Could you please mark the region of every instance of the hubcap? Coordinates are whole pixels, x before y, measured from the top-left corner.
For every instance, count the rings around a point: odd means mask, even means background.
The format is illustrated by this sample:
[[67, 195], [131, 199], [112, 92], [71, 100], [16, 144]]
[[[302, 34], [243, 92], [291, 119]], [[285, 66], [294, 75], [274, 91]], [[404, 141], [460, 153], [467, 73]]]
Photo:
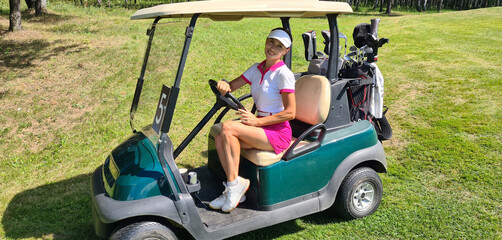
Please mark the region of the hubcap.
[[353, 194], [352, 201], [352, 203], [357, 210], [361, 211], [365, 210], [370, 207], [374, 199], [374, 189], [375, 189], [374, 185], [368, 182], [364, 182], [360, 184], [359, 184], [355, 190]]

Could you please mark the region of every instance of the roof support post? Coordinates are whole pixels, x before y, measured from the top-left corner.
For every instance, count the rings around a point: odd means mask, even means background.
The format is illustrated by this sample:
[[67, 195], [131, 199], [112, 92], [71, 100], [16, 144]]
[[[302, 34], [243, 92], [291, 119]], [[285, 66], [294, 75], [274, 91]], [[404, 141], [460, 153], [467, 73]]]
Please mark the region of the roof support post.
[[339, 32], [337, 22], [337, 18], [338, 14], [328, 14], [327, 17], [329, 22], [330, 32], [330, 42], [330, 48], [328, 68], [327, 79], [332, 83], [338, 81], [339, 63]]
[[177, 74], [173, 85], [170, 91], [168, 98], [166, 110], [164, 114], [161, 132], [168, 133], [169, 131], [175, 109], [180, 88], [179, 88], [181, 81], [187, 57], [195, 26], [198, 17], [199, 17], [200, 13], [198, 13], [193, 15], [190, 22], [188, 27], [186, 29], [185, 36], [186, 36], [183, 49], [178, 67]]
[[186, 37], [185, 39], [183, 51], [180, 60], [174, 85], [174, 87], [179, 87], [183, 73], [184, 68], [189, 49], [193, 34], [195, 27], [196, 21], [200, 14], [194, 14], [191, 19], [189, 26], [186, 29], [185, 35]]
[[[286, 65], [290, 70], [292, 66], [292, 51], [293, 45], [291, 45], [290, 50], [284, 57], [284, 61]], [[291, 33], [291, 29], [289, 21], [290, 19], [290, 17], [281, 17], [282, 27]]]
[[147, 30], [147, 35], [149, 35], [149, 38], [143, 61], [143, 63], [139, 78], [138, 78], [134, 96], [130, 111], [130, 125], [133, 132], [136, 132], [133, 125], [134, 116], [138, 105], [141, 93], [144, 80], [144, 76], [145, 74], [148, 61], [151, 47], [156, 27], [156, 25], [159, 21], [162, 18], [158, 17], [154, 20], [154, 21], [150, 29]]
[[327, 77], [331, 84], [331, 105], [327, 120], [324, 124], [326, 125], [328, 132], [351, 125], [349, 108], [347, 94], [347, 81], [339, 81], [338, 77], [339, 67], [339, 34], [337, 22], [337, 18], [338, 14], [328, 14], [327, 16], [329, 23], [331, 39], [330, 40], [330, 50]]

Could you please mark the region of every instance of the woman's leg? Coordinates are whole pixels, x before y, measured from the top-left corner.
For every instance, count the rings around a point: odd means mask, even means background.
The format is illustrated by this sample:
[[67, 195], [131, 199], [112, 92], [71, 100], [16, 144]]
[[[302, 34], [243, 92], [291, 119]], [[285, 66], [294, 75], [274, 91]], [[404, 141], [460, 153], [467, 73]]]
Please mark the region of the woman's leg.
[[224, 212], [229, 212], [236, 208], [237, 205], [245, 200], [244, 195], [248, 188], [250, 183], [249, 180], [238, 176], [239, 165], [240, 161], [240, 148], [256, 148], [268, 150], [274, 150], [268, 140], [264, 130], [260, 128], [248, 126], [236, 121], [227, 121], [222, 124], [221, 133], [215, 137], [215, 143], [220, 161], [227, 177], [227, 183], [225, 184], [225, 190], [222, 195], [210, 202], [210, 207], [214, 209], [220, 209]]
[[225, 121], [222, 126], [221, 134], [216, 137], [215, 140], [217, 151], [222, 165], [227, 176], [227, 181], [230, 182], [237, 179], [240, 160], [240, 147], [249, 148], [256, 148], [266, 150], [273, 150], [273, 149], [267, 138], [266, 134], [262, 128], [254, 127], [245, 125], [237, 121]]
[[215, 136], [215, 145], [220, 162], [225, 173], [225, 175], [228, 171], [227, 161], [223, 160], [225, 154], [223, 150], [223, 142], [221, 134], [217, 134], [219, 135]]

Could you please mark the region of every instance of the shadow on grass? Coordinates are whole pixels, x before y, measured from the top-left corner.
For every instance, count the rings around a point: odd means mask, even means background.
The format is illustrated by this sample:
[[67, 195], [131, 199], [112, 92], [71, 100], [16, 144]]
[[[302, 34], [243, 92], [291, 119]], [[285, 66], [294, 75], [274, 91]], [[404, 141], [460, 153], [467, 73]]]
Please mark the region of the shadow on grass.
[[[47, 24], [53, 24], [62, 21], [68, 20], [73, 18], [73, 16], [64, 15], [60, 15], [52, 12], [46, 12], [41, 16], [36, 16], [35, 13], [35, 9], [26, 9], [21, 12], [21, 14], [22, 22], [26, 21]], [[0, 16], [5, 16], [8, 20], [10, 13], [10, 12], [8, 8], [0, 8]]]
[[79, 44], [69, 43], [62, 40], [57, 40], [52, 42], [42, 39], [36, 39], [27, 41], [9, 40], [4, 40], [0, 42], [0, 61], [5, 67], [22, 69], [34, 66], [34, 61], [46, 61], [56, 56], [72, 53], [80, 52], [86, 49], [86, 47]]
[[19, 193], [10, 201], [4, 214], [1, 221], [6, 235], [5, 236], [12, 239], [31, 238], [75, 239], [96, 239], [92, 222], [90, 188], [90, 174], [84, 174], [62, 181], [45, 185]]
[[49, 24], [55, 24], [62, 21], [66, 21], [71, 19], [75, 17], [68, 15], [61, 15], [54, 13], [50, 12], [46, 12], [41, 16], [37, 16], [35, 15], [35, 11], [34, 9], [30, 9], [22, 12], [22, 20], [25, 21], [34, 23]]

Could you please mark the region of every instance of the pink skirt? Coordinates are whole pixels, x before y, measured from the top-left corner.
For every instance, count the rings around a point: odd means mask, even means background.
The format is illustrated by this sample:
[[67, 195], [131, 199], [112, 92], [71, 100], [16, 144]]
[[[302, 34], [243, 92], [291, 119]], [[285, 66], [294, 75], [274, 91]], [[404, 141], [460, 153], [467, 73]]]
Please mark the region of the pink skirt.
[[271, 144], [276, 154], [279, 154], [289, 147], [291, 142], [292, 136], [292, 132], [291, 127], [289, 123], [289, 121], [279, 123], [262, 127], [264, 130], [268, 140]]

